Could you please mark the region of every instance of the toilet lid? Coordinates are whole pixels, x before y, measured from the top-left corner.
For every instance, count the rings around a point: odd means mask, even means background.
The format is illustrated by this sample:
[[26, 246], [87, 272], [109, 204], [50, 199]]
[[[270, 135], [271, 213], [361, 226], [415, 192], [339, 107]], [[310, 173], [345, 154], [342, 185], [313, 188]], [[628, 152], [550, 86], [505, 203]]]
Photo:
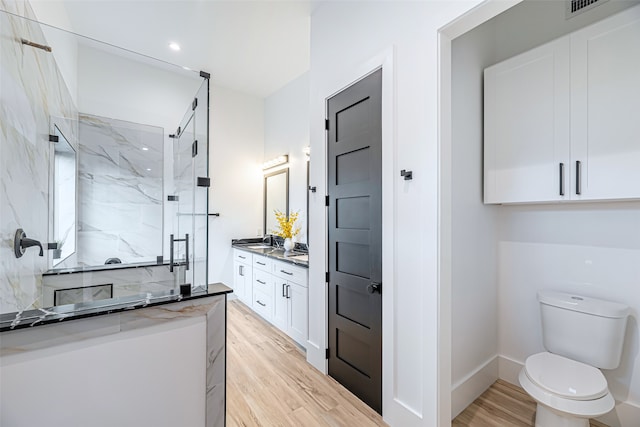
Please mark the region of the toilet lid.
[[576, 400], [591, 400], [604, 396], [608, 391], [607, 382], [601, 371], [594, 367], [552, 353], [544, 352], [529, 356], [525, 363], [525, 371], [528, 377], [536, 384], [550, 392], [565, 398]]

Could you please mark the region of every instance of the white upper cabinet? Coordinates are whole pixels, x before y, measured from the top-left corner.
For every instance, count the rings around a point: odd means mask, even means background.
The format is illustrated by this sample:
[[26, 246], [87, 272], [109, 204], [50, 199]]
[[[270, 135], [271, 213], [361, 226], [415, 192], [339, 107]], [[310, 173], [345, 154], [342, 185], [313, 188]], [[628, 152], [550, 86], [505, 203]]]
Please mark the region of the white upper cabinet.
[[523, 203], [571, 200], [596, 200], [640, 198], [640, 76], [640, 7], [635, 7], [620, 14], [485, 69], [484, 203]]
[[[570, 38], [563, 38], [537, 48], [486, 69], [484, 76], [485, 126], [484, 130], [485, 150], [485, 170], [484, 195], [485, 203], [509, 203], [559, 200], [564, 199], [569, 162], [570, 88]], [[561, 191], [561, 183], [565, 187], [565, 191]], [[564, 168], [564, 177], [560, 172]]]
[[[636, 7], [572, 34], [571, 39], [572, 89], [571, 134], [571, 150], [574, 170], [572, 188], [572, 198], [586, 200], [640, 198], [640, 7]], [[575, 170], [576, 162], [580, 162], [581, 170]]]

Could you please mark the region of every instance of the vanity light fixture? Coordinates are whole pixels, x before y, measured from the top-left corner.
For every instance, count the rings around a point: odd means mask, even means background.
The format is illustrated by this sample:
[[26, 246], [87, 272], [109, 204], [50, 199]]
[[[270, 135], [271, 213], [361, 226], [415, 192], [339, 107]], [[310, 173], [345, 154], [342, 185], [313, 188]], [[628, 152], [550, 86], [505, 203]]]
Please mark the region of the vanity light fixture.
[[289, 160], [287, 155], [283, 155], [276, 158], [270, 160], [263, 163], [263, 170], [271, 169], [272, 168], [286, 164]]
[[181, 49], [180, 45], [178, 43], [174, 42], [170, 42], [168, 46], [169, 46], [170, 49], [176, 51], [180, 51]]

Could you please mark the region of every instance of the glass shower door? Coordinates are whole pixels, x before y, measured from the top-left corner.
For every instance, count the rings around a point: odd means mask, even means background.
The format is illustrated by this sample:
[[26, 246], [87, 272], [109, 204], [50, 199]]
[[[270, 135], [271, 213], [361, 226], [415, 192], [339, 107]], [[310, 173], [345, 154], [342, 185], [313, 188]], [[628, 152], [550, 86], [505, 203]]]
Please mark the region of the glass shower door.
[[177, 206], [174, 211], [173, 228], [174, 233], [170, 237], [170, 254], [172, 258], [172, 267], [179, 285], [190, 284], [192, 290], [207, 288], [207, 270], [208, 266], [207, 247], [208, 221], [208, 80], [205, 80], [173, 139], [173, 176], [174, 184], [173, 199]]

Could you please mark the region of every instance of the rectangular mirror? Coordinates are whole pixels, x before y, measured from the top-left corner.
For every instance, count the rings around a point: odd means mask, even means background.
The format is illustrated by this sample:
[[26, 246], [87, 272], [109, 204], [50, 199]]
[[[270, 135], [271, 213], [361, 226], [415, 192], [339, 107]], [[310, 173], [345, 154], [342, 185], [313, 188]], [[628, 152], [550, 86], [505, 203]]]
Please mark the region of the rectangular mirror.
[[58, 126], [54, 124], [54, 134], [58, 141], [53, 141], [53, 175], [52, 186], [53, 192], [52, 196], [53, 202], [53, 240], [57, 245], [57, 249], [53, 249], [53, 266], [57, 265], [76, 252], [76, 216], [77, 208], [76, 204], [77, 160], [76, 152]]
[[285, 168], [265, 175], [264, 180], [264, 234], [271, 234], [278, 226], [274, 212], [277, 210], [283, 212], [288, 216], [289, 214], [289, 168]]

